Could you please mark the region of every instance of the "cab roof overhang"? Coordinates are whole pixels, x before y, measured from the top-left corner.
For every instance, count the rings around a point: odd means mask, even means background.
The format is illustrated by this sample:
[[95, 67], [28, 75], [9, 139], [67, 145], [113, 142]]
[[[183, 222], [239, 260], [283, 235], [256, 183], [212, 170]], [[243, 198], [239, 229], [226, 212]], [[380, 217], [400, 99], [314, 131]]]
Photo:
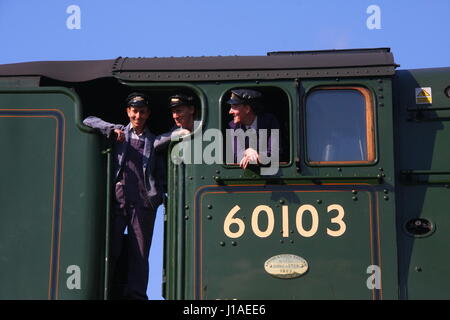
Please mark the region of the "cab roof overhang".
[[56, 61], [31, 62], [0, 65], [0, 77], [39, 76], [67, 82], [81, 82], [108, 77], [113, 77], [126, 81], [216, 81], [258, 79], [271, 79], [333, 77], [368, 76], [390, 76], [394, 74], [397, 65], [389, 48], [370, 49], [333, 50], [313, 51], [272, 52], [265, 56], [225, 56], [203, 57], [135, 58], [119, 58], [112, 60]]

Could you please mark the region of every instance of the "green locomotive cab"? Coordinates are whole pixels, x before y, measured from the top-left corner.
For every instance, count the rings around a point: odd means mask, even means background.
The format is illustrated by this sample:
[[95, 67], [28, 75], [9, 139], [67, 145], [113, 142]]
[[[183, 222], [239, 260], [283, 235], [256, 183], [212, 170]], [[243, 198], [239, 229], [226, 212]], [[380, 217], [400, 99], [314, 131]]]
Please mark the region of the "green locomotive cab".
[[[111, 148], [107, 141], [82, 124], [81, 119], [89, 115], [98, 115], [111, 122], [123, 123], [123, 100], [129, 92], [138, 90], [150, 95], [155, 109], [148, 125], [156, 135], [169, 131], [174, 125], [167, 108], [168, 98], [174, 93], [183, 91], [194, 97], [196, 126], [190, 135], [172, 141], [167, 152], [167, 199], [164, 212], [164, 238], [163, 297], [169, 299], [449, 299], [448, 259], [450, 226], [446, 211], [450, 155], [447, 151], [450, 68], [398, 70], [389, 48], [291, 52], [271, 52], [267, 56], [239, 57], [158, 58], [148, 59], [119, 58], [115, 60], [35, 63], [0, 66], [0, 140], [5, 151], [0, 159], [5, 172], [1, 181], [0, 244], [0, 299], [106, 299], [110, 297], [108, 275], [109, 210], [111, 197], [110, 160]], [[251, 89], [262, 93], [262, 111], [272, 114], [280, 125], [273, 135], [280, 153], [270, 155], [264, 165], [250, 165], [245, 170], [229, 158], [230, 96], [237, 89]]]
[[[275, 174], [265, 175], [257, 165], [243, 171], [238, 165], [190, 163], [171, 167], [169, 171], [169, 213], [167, 225], [166, 297], [179, 299], [392, 299], [397, 297], [397, 263], [395, 204], [395, 184], [392, 105], [392, 77], [396, 67], [388, 50], [359, 51], [314, 53], [321, 61], [310, 60], [312, 53], [273, 53], [268, 58], [297, 58], [306, 64], [296, 70], [260, 73], [260, 78], [245, 78], [249, 71], [237, 71], [227, 76], [233, 80], [216, 83], [213, 91], [208, 88], [208, 113], [203, 123], [203, 134], [211, 128], [225, 129], [229, 119], [226, 101], [232, 88], [248, 88], [258, 90], [269, 97], [265, 110], [276, 115], [285, 133], [280, 136], [287, 152]], [[192, 149], [202, 140], [200, 133], [193, 133]], [[345, 64], [358, 59], [365, 66]]]

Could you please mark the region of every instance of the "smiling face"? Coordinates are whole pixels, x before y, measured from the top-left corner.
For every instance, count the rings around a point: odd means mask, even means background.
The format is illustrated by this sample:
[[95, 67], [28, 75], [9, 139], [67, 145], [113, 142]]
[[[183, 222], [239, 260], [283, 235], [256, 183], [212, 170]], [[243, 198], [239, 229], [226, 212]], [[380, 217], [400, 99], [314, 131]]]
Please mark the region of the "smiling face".
[[235, 124], [240, 123], [244, 125], [249, 125], [253, 122], [254, 118], [254, 114], [250, 106], [243, 104], [232, 104], [229, 111], [229, 114], [233, 116], [233, 121]]
[[176, 107], [172, 107], [171, 110], [173, 119], [175, 122], [176, 126], [184, 128], [189, 130], [192, 131], [193, 127], [193, 117], [195, 110], [193, 106], [178, 106]]
[[133, 107], [131, 106], [127, 108], [127, 114], [133, 127], [137, 133], [141, 133], [144, 130], [145, 124], [150, 115], [150, 111], [148, 107]]

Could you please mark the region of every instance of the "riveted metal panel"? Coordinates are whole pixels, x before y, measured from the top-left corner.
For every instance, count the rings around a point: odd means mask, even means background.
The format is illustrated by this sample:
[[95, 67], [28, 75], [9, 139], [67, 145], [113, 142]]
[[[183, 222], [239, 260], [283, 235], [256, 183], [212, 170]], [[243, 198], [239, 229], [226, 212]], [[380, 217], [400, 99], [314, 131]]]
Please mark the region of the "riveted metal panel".
[[[193, 273], [194, 280], [193, 296], [198, 299], [383, 299], [383, 288], [368, 288], [366, 284], [368, 266], [379, 265], [382, 272], [394, 272], [389, 264], [385, 271], [381, 260], [382, 254], [380, 244], [383, 240], [380, 231], [380, 203], [379, 193], [373, 185], [344, 184], [308, 185], [290, 185], [280, 186], [266, 185], [206, 186], [199, 188], [195, 194], [194, 213], [194, 262]], [[309, 269], [299, 277], [288, 279], [275, 278], [265, 271], [265, 262], [270, 258], [281, 254], [297, 255], [306, 261]], [[358, 193], [358, 202], [353, 199], [355, 189]]]
[[395, 68], [391, 66], [385, 67], [372, 67], [350, 68], [303, 69], [291, 70], [261, 70], [223, 71], [162, 71], [158, 72], [134, 71], [126, 71], [116, 72], [115, 75], [119, 79], [131, 81], [160, 81], [164, 82], [171, 81], [223, 81], [246, 80], [271, 80], [295, 78], [316, 78], [337, 77], [342, 78], [360, 76], [392, 76], [395, 72]]
[[[450, 177], [450, 154], [448, 146], [450, 138], [450, 100], [445, 93], [445, 88], [450, 85], [450, 68], [435, 68], [431, 69], [400, 70], [393, 79], [395, 100], [396, 155], [397, 181], [397, 225], [399, 256], [399, 276], [400, 298], [405, 299], [450, 299], [449, 259], [450, 245], [450, 221], [448, 212]], [[431, 88], [432, 104], [416, 104], [417, 88]]]

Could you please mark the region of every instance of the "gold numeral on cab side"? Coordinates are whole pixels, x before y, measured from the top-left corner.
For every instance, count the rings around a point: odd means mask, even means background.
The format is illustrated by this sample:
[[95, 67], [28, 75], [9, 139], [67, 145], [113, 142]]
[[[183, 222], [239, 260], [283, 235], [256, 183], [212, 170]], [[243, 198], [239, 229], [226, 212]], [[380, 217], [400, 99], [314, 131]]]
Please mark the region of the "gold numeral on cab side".
[[[272, 234], [275, 226], [275, 217], [273, 209], [269, 206], [265, 205], [257, 205], [252, 213], [251, 220], [251, 227], [254, 234], [261, 238], [267, 238]], [[295, 220], [296, 229], [301, 236], [307, 238], [312, 237], [317, 233], [319, 226], [319, 214], [316, 208], [312, 205], [308, 204], [303, 204], [297, 210]], [[244, 234], [246, 225], [243, 220], [235, 216], [241, 208], [236, 204], [228, 213], [225, 218], [223, 228], [225, 234], [230, 238], [239, 238]], [[338, 237], [343, 235], [346, 230], [346, 224], [344, 221], [345, 212], [343, 207], [338, 204], [332, 204], [327, 207], [327, 213], [337, 211], [337, 215], [330, 220], [331, 223], [338, 225], [337, 231], [326, 227], [326, 233], [333, 237]], [[281, 214], [282, 232], [282, 237], [286, 238], [289, 237], [289, 209], [287, 205], [283, 205]], [[267, 221], [267, 226], [265, 230], [261, 230], [259, 220], [263, 211], [265, 213]], [[310, 215], [311, 225], [307, 230], [304, 225], [304, 215]]]

